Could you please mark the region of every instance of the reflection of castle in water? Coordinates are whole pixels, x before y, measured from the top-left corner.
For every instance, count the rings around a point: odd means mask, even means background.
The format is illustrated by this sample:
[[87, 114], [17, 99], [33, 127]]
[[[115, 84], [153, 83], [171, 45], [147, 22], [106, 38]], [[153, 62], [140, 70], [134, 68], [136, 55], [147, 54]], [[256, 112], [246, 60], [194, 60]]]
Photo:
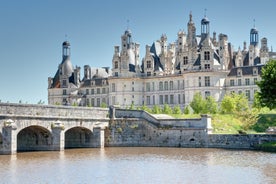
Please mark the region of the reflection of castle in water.
[[218, 38], [215, 31], [211, 37], [210, 32], [210, 22], [206, 16], [201, 21], [201, 34], [197, 36], [195, 24], [191, 13], [189, 19], [187, 26], [187, 33], [181, 30], [177, 34], [177, 42], [168, 44], [166, 34], [161, 35], [161, 39], [156, 41], [150, 46], [146, 45], [146, 52], [140, 63], [140, 54], [139, 56], [140, 45], [132, 41], [132, 33], [128, 28], [121, 37], [121, 48], [115, 45], [111, 71], [108, 67], [102, 68], [92, 68], [86, 64], [84, 67], [84, 77], [80, 79], [80, 67], [73, 68], [70, 58], [70, 42], [63, 42], [63, 59], [54, 77], [48, 79], [48, 104], [56, 104], [90, 106], [101, 106], [101, 104], [114, 105], [120, 105], [124, 107], [132, 105], [139, 106], [144, 104], [148, 106], [168, 104], [173, 105], [180, 105], [182, 108], [191, 102], [195, 93], [200, 92], [205, 97], [210, 96], [214, 97], [216, 101], [220, 102], [225, 94], [230, 92], [243, 93], [248, 97], [249, 101], [253, 101], [254, 94], [258, 89], [256, 81], [260, 80], [261, 68], [272, 58], [276, 56], [276, 53], [269, 51], [266, 38], [262, 38], [260, 48], [259, 47], [259, 33], [255, 27], [250, 30], [250, 43], [248, 48], [244, 41], [243, 49], [239, 48], [238, 51], [234, 51], [232, 45], [228, 41], [228, 36], [224, 34], [218, 34]]

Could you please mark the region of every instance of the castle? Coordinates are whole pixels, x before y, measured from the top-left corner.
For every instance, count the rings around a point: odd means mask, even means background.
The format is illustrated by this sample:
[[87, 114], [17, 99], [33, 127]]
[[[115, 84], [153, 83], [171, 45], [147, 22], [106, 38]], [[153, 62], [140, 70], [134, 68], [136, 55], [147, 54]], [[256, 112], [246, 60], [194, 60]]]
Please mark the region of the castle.
[[80, 67], [73, 68], [70, 58], [70, 44], [67, 40], [62, 44], [63, 52], [63, 59], [54, 77], [48, 77], [48, 104], [91, 106], [99, 107], [104, 104], [109, 105], [119, 105], [123, 107], [147, 105], [149, 107], [156, 105], [161, 105], [168, 104], [172, 106], [177, 105], [183, 108], [191, 102], [195, 93], [200, 92], [203, 97], [213, 96], [217, 102], [221, 101], [226, 93], [244, 93], [248, 98], [251, 103], [254, 99], [254, 93], [259, 89], [255, 82], [261, 79], [261, 69], [271, 58], [275, 58], [276, 54], [268, 49], [267, 42], [267, 38], [262, 38], [261, 43], [259, 48], [259, 35], [258, 31], [255, 27], [250, 30], [250, 42], [248, 48], [245, 41], [243, 48], [234, 51], [232, 45], [228, 41], [228, 37], [225, 33], [217, 36], [215, 32], [210, 36], [210, 22], [206, 16], [201, 21], [201, 35], [196, 35], [196, 27], [190, 12], [187, 28], [187, 33], [181, 30], [177, 34], [177, 41], [174, 43], [167, 43], [167, 37], [165, 34], [161, 35], [160, 39], [154, 42], [151, 46], [147, 45], [145, 55], [142, 59], [140, 64], [140, 54], [139, 56], [140, 45], [132, 41], [132, 33], [128, 28], [121, 37], [121, 48], [115, 45], [112, 61], [112, 70], [107, 67], [99, 68], [93, 68], [87, 65], [84, 66], [84, 76], [81, 80], [80, 73]]

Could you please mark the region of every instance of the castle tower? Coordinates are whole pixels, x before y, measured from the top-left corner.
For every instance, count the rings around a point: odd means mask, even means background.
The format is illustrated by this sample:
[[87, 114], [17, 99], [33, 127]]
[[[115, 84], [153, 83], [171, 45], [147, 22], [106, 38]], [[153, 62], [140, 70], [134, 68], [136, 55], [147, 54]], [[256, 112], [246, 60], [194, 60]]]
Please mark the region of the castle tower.
[[259, 55], [258, 43], [259, 41], [258, 35], [258, 31], [255, 26], [254, 24], [254, 29], [253, 27], [250, 31], [250, 38], [249, 55], [249, 66], [251, 66], [255, 65], [255, 60]]
[[136, 74], [136, 70], [138, 71], [140, 70], [139, 65], [139, 53], [140, 45], [132, 41], [132, 34], [131, 32], [128, 28], [121, 37], [121, 52], [119, 46], [115, 46], [114, 49], [113, 62], [112, 60], [113, 68], [112, 66], [113, 76], [121, 77], [120, 76], [126, 77], [129, 76], [133, 76]]
[[206, 16], [201, 20], [201, 35], [204, 36], [202, 35], [206, 36], [209, 35], [209, 26], [210, 22]]
[[194, 23], [192, 19], [192, 13], [190, 13], [189, 17], [189, 21], [187, 25], [188, 29], [187, 42], [187, 43], [189, 47], [190, 48], [195, 47], [197, 46], [196, 41], [196, 28]]
[[64, 41], [62, 45], [62, 58], [63, 58], [62, 62], [59, 67], [59, 73], [60, 83], [62, 88], [67, 88], [69, 83], [69, 78], [73, 75], [74, 71], [74, 69], [70, 59], [70, 43], [68, 41]]
[[261, 41], [260, 57], [260, 59], [261, 64], [266, 64], [267, 61], [269, 61], [269, 56], [267, 42], [267, 38], [262, 38]]

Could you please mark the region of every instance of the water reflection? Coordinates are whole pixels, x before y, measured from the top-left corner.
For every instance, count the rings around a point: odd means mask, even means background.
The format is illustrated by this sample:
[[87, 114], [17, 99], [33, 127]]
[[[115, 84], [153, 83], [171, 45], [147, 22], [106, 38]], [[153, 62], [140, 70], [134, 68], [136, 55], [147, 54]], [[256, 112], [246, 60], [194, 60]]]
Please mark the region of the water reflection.
[[275, 175], [276, 171], [276, 154], [248, 151], [209, 149], [204, 149], [162, 148], [107, 148], [103, 149], [75, 149], [58, 152], [37, 152], [19, 153], [16, 155], [0, 155], [0, 162], [1, 165], [0, 170], [1, 183], [275, 183], [276, 179]]

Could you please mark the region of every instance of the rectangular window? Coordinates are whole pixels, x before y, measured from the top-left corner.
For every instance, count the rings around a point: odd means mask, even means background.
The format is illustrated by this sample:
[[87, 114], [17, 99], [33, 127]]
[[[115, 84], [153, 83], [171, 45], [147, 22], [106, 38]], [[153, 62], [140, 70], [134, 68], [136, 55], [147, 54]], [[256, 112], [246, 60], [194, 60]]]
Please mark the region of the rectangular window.
[[245, 85], [250, 85], [250, 80], [251, 79], [247, 78], [245, 80]]
[[168, 83], [169, 82], [165, 81], [165, 83], [164, 87], [165, 85], [164, 90], [168, 90]]
[[210, 69], [210, 64], [205, 64], [204, 67], [207, 71], [208, 70]]
[[152, 81], [152, 91], [155, 91], [154, 81], [153, 83]]
[[100, 94], [100, 88], [97, 88], [97, 94]]
[[163, 82], [159, 82], [159, 91], [163, 91]]
[[254, 85], [258, 84], [257, 83], [257, 78], [254, 78]]
[[88, 99], [86, 99], [86, 106], [90, 106], [91, 104], [90, 105], [90, 100]]
[[146, 104], [149, 105], [150, 105], [150, 96], [146, 96]]
[[210, 52], [209, 51], [205, 51], [204, 54], [204, 60], [205, 60], [209, 61], [210, 59]]
[[86, 95], [89, 95], [89, 89], [86, 89]]
[[230, 82], [230, 86], [234, 86], [234, 79], [231, 79]]
[[94, 93], [94, 89], [91, 89], [91, 93], [93, 96]]
[[63, 95], [66, 95], [67, 93], [65, 89], [63, 91]]
[[118, 72], [115, 72], [115, 77], [118, 77]]
[[201, 77], [198, 77], [198, 86], [201, 87]]
[[118, 61], [115, 61], [114, 68], [117, 69], [118, 69]]
[[159, 95], [159, 104], [163, 104], [164, 103], [163, 100], [163, 95]]
[[147, 82], [146, 85], [146, 90], [147, 92], [150, 91], [150, 82]]
[[102, 88], [102, 94], [105, 94], [106, 93], [106, 89], [104, 88]]
[[134, 87], [132, 87], [132, 91], [134, 91]]
[[170, 104], [174, 104], [174, 95], [170, 95]]
[[173, 90], [173, 81], [170, 81], [169, 85], [170, 84], [169, 86], [171, 87], [168, 89]]
[[151, 68], [151, 61], [147, 61], [147, 67], [148, 69]]
[[97, 107], [100, 107], [100, 98], [97, 98]]
[[250, 99], [250, 90], [246, 90], [245, 93], [245, 94], [249, 101]]
[[205, 86], [210, 86], [210, 77], [209, 76], [205, 76]]
[[95, 101], [93, 97], [91, 100], [91, 106], [94, 107], [95, 105]]
[[180, 81], [178, 79], [177, 84], [177, 89], [180, 90]]
[[205, 98], [206, 98], [210, 96], [210, 91], [205, 91]]
[[66, 87], [67, 85], [67, 80], [62, 80], [62, 87]]
[[169, 95], [165, 95], [165, 104], [168, 104], [169, 103], [168, 99], [169, 101], [168, 96]]
[[185, 104], [185, 94], [183, 94], [183, 104]]
[[115, 83], [112, 83], [112, 92], [115, 92]]
[[181, 102], [181, 96], [182, 95], [178, 94], [178, 104], [182, 103]]
[[183, 65], [187, 65], [188, 63], [188, 58], [189, 57], [185, 56], [183, 58]]
[[238, 85], [241, 86], [242, 84], [242, 80], [240, 79], [238, 79]]
[[153, 105], [155, 105], [155, 96], [153, 94], [153, 99], [152, 102], [153, 100]]
[[147, 76], [151, 76], [151, 72], [147, 72]]

